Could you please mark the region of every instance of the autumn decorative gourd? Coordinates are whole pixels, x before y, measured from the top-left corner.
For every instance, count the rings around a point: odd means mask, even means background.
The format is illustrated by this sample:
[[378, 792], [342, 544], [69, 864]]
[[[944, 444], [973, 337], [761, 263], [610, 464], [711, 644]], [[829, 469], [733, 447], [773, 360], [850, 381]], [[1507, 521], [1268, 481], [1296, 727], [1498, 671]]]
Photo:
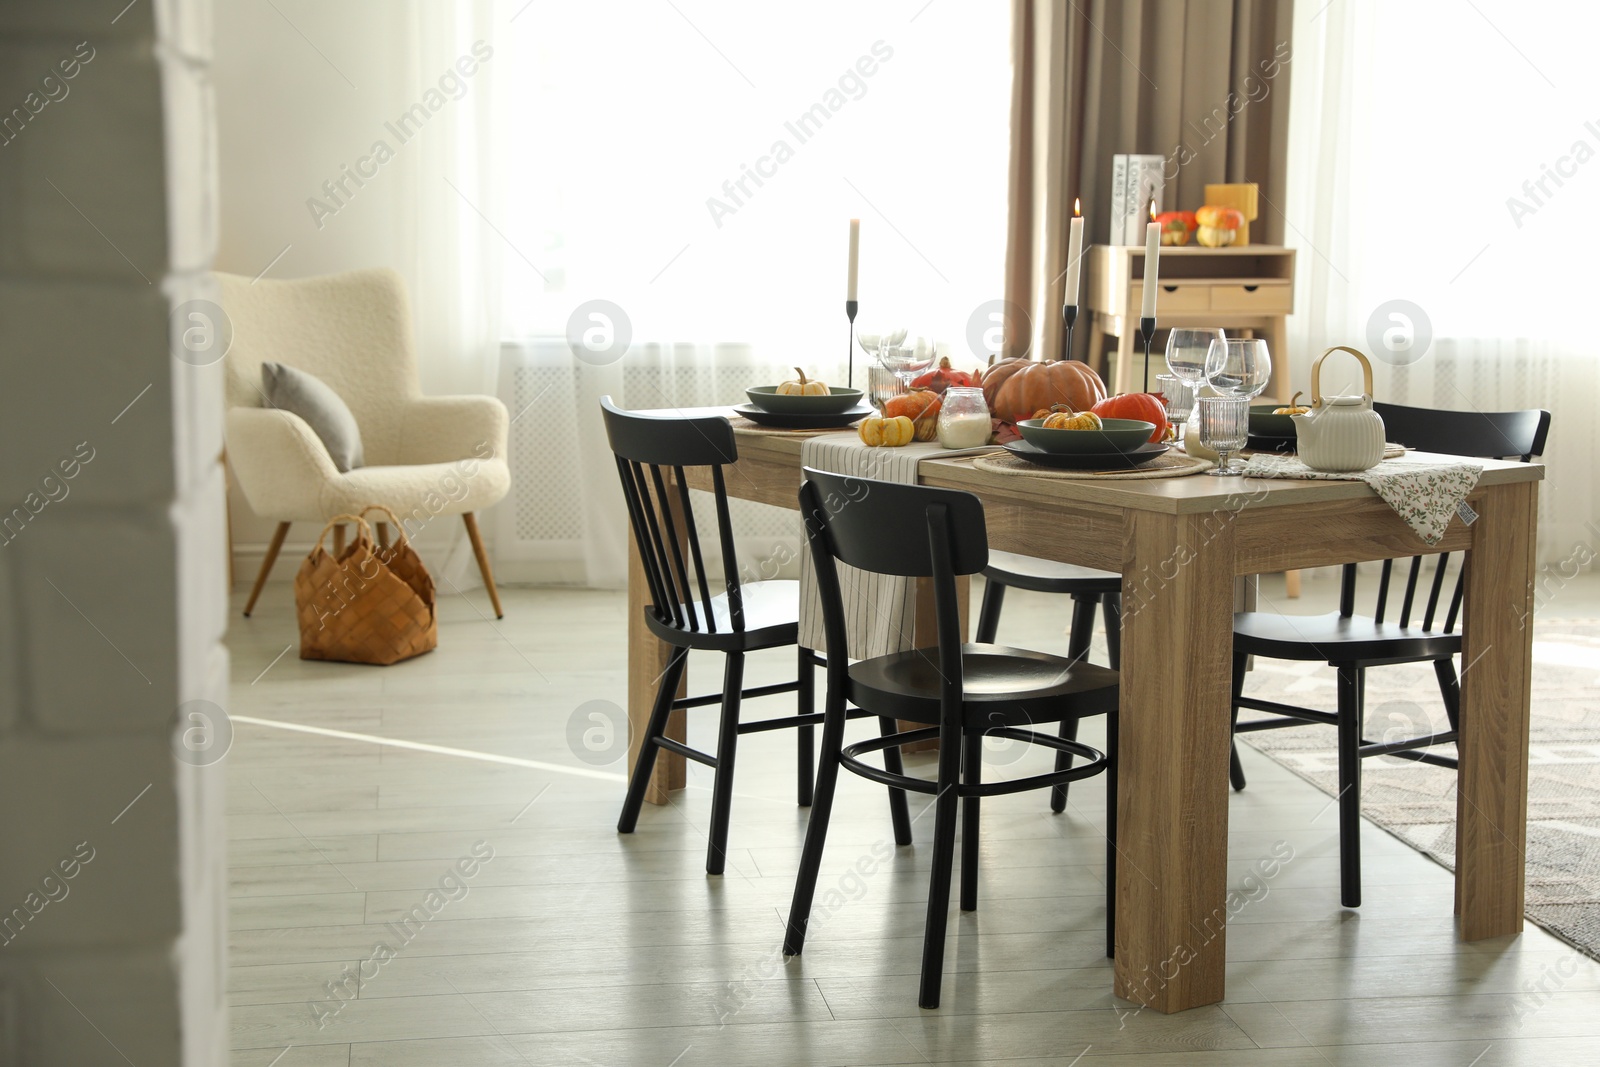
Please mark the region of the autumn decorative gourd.
[[1179, 246], [1186, 245], [1198, 225], [1196, 213], [1185, 211], [1171, 211], [1158, 214], [1153, 219], [1160, 227], [1160, 241], [1162, 245]]
[[1037, 410], [1062, 403], [1076, 411], [1089, 410], [1106, 396], [1105, 384], [1088, 364], [1077, 360], [1040, 361], [1014, 357], [994, 362], [983, 374], [982, 388], [991, 413], [1003, 422], [1014, 423], [1028, 418]]
[[912, 420], [906, 416], [884, 417], [873, 415], [862, 420], [858, 428], [859, 437], [867, 446], [882, 447], [899, 447], [907, 445], [913, 440], [915, 433], [915, 426]]
[[1224, 247], [1232, 244], [1245, 220], [1243, 214], [1235, 208], [1216, 205], [1204, 205], [1195, 214], [1198, 226], [1196, 238], [1200, 245], [1210, 248]]
[[954, 369], [948, 356], [940, 358], [938, 367], [912, 379], [911, 386], [915, 389], [927, 389], [942, 395], [948, 387], [971, 387], [977, 385], [978, 381], [974, 374]]
[[1278, 415], [1287, 415], [1306, 414], [1311, 410], [1309, 407], [1298, 403], [1303, 391], [1296, 391], [1288, 405], [1275, 408], [1271, 414]]
[[784, 381], [776, 389], [777, 394], [784, 395], [827, 395], [830, 391], [826, 384], [818, 380], [808, 378], [800, 367], [796, 367], [797, 379]]
[[1126, 393], [1105, 399], [1094, 405], [1093, 411], [1103, 419], [1112, 418], [1137, 420], [1152, 423], [1155, 428], [1150, 438], [1150, 442], [1160, 442], [1166, 438], [1170, 424], [1165, 405], [1159, 396], [1149, 393]]
[[1066, 410], [1053, 412], [1044, 418], [1041, 424], [1043, 428], [1067, 430], [1080, 429], [1103, 429], [1102, 419], [1093, 412], [1078, 412]]
[[919, 441], [933, 441], [937, 435], [937, 420], [942, 404], [940, 395], [930, 390], [917, 389], [889, 400], [884, 405], [884, 416], [889, 417], [903, 416], [913, 421], [915, 428], [915, 439]]

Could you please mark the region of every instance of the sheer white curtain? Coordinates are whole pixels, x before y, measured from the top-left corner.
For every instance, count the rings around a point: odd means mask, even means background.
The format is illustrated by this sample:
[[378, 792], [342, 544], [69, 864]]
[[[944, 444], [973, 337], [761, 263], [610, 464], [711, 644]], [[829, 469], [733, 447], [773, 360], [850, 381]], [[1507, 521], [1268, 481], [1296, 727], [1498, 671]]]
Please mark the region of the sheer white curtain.
[[[509, 21], [501, 77], [505, 179], [504, 336], [502, 391], [515, 416], [512, 468], [538, 496], [502, 509], [500, 559], [510, 574], [615, 585], [624, 577], [625, 519], [598, 418], [598, 396], [609, 392], [633, 408], [742, 403], [745, 386], [773, 382], [796, 366], [842, 384], [849, 337], [844, 311], [848, 219], [861, 218], [860, 328], [899, 325], [940, 342], [962, 366], [979, 361], [968, 342], [969, 319], [1001, 294], [1009, 95], [1009, 6], [1002, 0], [955, 4], [909, 0], [869, 5], [839, 1], [775, 6], [721, 0], [623, 0], [604, 4], [534, 4]], [[612, 354], [579, 359], [563, 339], [573, 318]], [[793, 520], [746, 512], [758, 535], [793, 537]], [[573, 475], [540, 482], [552, 465]], [[865, 377], [858, 351], [855, 385]]]
[[[410, 299], [422, 388], [428, 394], [494, 394], [498, 384], [502, 242], [487, 221], [501, 212], [501, 173], [496, 160], [497, 83], [503, 72], [497, 46], [504, 24], [491, 0], [457, 0], [451, 3], [407, 0], [394, 22], [404, 31], [386, 44], [404, 87], [404, 102], [385, 109], [391, 123], [378, 129], [395, 150], [392, 161], [382, 164], [384, 177], [400, 190], [393, 217], [394, 265], [405, 278]], [[417, 544], [446, 589], [480, 587], [481, 576], [460, 523], [431, 523]], [[414, 111], [404, 139], [391, 128], [415, 104], [427, 111]]]
[[[1593, 305], [1594, 261], [1586, 217], [1600, 189], [1600, 70], [1589, 52], [1600, 18], [1592, 3], [1525, 4], [1502, 0], [1419, 0], [1402, 4], [1363, 0], [1310, 0], [1296, 3], [1289, 152], [1288, 243], [1300, 249], [1298, 311], [1291, 319], [1296, 388], [1308, 383], [1308, 359], [1332, 344], [1348, 343], [1376, 356], [1376, 395], [1392, 402], [1461, 410], [1549, 409], [1553, 418], [1541, 496], [1540, 561], [1570, 561], [1576, 546], [1600, 547], [1595, 520], [1600, 376], [1587, 313]], [[1359, 384], [1343, 364], [1324, 390]]]

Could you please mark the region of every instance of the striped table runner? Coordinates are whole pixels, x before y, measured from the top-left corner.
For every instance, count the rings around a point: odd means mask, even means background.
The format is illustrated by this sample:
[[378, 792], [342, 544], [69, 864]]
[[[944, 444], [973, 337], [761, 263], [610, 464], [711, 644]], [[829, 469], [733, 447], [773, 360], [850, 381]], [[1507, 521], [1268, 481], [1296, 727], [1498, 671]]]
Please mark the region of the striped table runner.
[[[849, 641], [848, 658], [863, 659], [911, 649], [914, 635], [915, 589], [913, 581], [902, 577], [872, 574], [838, 563]], [[802, 443], [801, 461], [804, 466], [841, 474], [914, 485], [921, 460], [929, 458], [948, 458], [990, 449], [948, 450], [934, 442], [916, 443], [900, 448], [867, 447], [854, 431], [816, 436]], [[821, 607], [809, 550], [802, 540], [799, 637], [800, 645], [826, 652]]]

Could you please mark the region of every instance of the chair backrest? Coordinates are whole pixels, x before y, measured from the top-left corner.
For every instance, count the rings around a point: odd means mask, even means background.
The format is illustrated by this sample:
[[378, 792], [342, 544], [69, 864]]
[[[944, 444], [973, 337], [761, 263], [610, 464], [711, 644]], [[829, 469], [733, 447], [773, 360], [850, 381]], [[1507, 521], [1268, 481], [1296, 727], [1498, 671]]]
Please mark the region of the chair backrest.
[[[732, 630], [745, 630], [742, 597], [722, 466], [738, 460], [732, 425], [722, 416], [691, 418], [644, 414], [623, 410], [608, 395], [601, 398], [602, 416], [619, 474], [635, 542], [638, 548], [657, 619], [685, 631], [710, 633], [718, 630], [712, 603], [712, 595], [684, 468], [707, 467], [711, 470], [716, 522]], [[669, 489], [664, 471], [670, 472], [676, 485], [675, 497]]]
[[[980, 572], [988, 563], [986, 525], [981, 502], [970, 493], [839, 475], [806, 467], [800, 494], [801, 512], [813, 560], [828, 649], [848, 648], [845, 614], [836, 560], [857, 569], [882, 574], [933, 579], [941, 667], [947, 683], [959, 680], [962, 641], [955, 578]], [[844, 659], [829, 656], [830, 670]]]
[[232, 327], [232, 342], [225, 358], [227, 406], [264, 406], [260, 365], [269, 360], [300, 369], [324, 381], [348, 405], [360, 429], [368, 465], [396, 462], [404, 432], [402, 417], [409, 401], [421, 396], [408, 302], [401, 276], [386, 268], [291, 280], [258, 279], [218, 273], [223, 305]]
[[[1462, 412], [1377, 403], [1373, 406], [1383, 417], [1388, 440], [1425, 451], [1476, 458], [1516, 457], [1527, 463], [1544, 451], [1551, 419], [1550, 412], [1538, 409], [1506, 412]], [[1433, 574], [1423, 595], [1421, 629], [1431, 632], [1441, 607], [1450, 552], [1434, 555]], [[1402, 587], [1398, 623], [1407, 628], [1418, 605], [1418, 594], [1424, 571], [1424, 556], [1411, 557]], [[1394, 559], [1383, 561], [1373, 618], [1384, 622], [1393, 583]], [[1463, 574], [1458, 571], [1443, 613], [1442, 632], [1452, 632], [1458, 620], [1463, 596]], [[1354, 613], [1356, 565], [1346, 564], [1342, 573], [1340, 613], [1347, 617]]]
[[1504, 412], [1464, 412], [1422, 408], [1377, 402], [1373, 406], [1383, 419], [1388, 440], [1424, 451], [1484, 458], [1517, 457], [1526, 462], [1543, 453], [1551, 420], [1550, 412], [1539, 409]]

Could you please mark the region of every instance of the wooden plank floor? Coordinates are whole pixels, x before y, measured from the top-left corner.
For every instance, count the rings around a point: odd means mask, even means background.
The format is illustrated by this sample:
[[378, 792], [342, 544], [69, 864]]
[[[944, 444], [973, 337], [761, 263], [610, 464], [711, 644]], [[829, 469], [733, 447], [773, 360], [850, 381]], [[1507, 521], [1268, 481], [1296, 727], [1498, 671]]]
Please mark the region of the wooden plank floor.
[[[931, 824], [919, 821], [917, 846], [894, 850], [882, 790], [845, 775], [821, 882], [847, 902], [810, 936], [805, 956], [786, 963], [778, 951], [806, 818], [794, 804], [793, 734], [757, 734], [742, 742], [727, 876], [703, 874], [710, 773], [696, 765], [671, 807], [647, 809], [631, 838], [615, 834], [625, 739], [606, 735], [625, 704], [624, 596], [596, 591], [504, 590], [507, 618], [494, 623], [480, 593], [441, 599], [440, 650], [407, 664], [376, 668], [299, 661], [296, 642], [288, 584], [270, 585], [254, 619], [233, 619], [233, 715], [334, 732], [312, 733], [238, 722], [228, 759], [231, 848], [231, 1014], [237, 1067], [465, 1067], [607, 1065], [1065, 1065], [1115, 1054], [1119, 1065], [1247, 1067], [1403, 1063], [1410, 1067], [1600, 1064], [1600, 967], [1531, 925], [1523, 936], [1464, 945], [1452, 937], [1451, 875], [1371, 825], [1364, 834], [1366, 903], [1358, 912], [1339, 908], [1336, 815], [1323, 794], [1247, 748], [1248, 792], [1230, 797], [1230, 881], [1243, 902], [1228, 928], [1228, 1000], [1169, 1018], [1114, 999], [1103, 949], [1103, 785], [1074, 785], [1068, 812], [1052, 817], [1041, 794], [985, 801], [980, 911], [952, 916], [942, 1008], [920, 1012], [915, 1003]], [[1065, 600], [1012, 592], [1001, 638], [1062, 652]], [[993, 749], [991, 777], [1034, 772], [1045, 757]], [[791, 656], [754, 657], [749, 683], [780, 680]], [[696, 693], [720, 682], [720, 660], [710, 656], [690, 668]], [[708, 744], [714, 711], [691, 715], [691, 741]], [[1593, 608], [1587, 587], [1552, 609]], [[1308, 582], [1308, 606], [1333, 583]], [[1292, 853], [1267, 879], [1258, 866]]]

